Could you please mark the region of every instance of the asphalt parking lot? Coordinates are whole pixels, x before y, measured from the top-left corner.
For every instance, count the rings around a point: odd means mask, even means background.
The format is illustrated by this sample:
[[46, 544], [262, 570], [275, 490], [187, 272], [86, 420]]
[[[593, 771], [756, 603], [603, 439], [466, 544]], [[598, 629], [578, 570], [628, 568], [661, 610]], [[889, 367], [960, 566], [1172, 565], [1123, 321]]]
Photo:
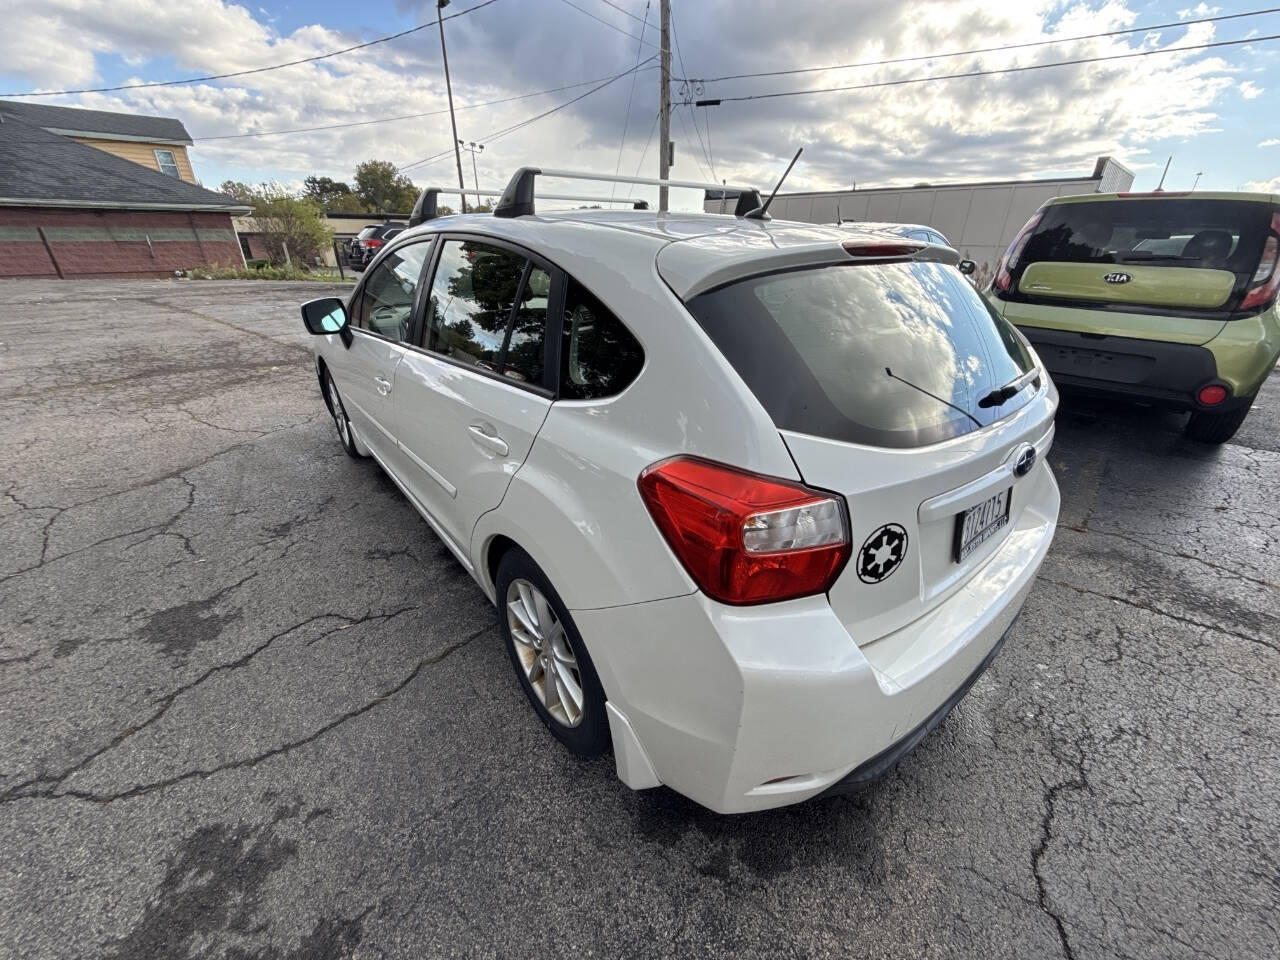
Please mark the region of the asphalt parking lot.
[[872, 791], [765, 814], [720, 818], [664, 789], [633, 794], [615, 779], [612, 759], [577, 762], [538, 723], [513, 677], [489, 603], [377, 466], [342, 453], [317, 389], [295, 304], [335, 287], [183, 281], [0, 282], [0, 408], [6, 428], [0, 544], [0, 957], [308, 958], [718, 956], [1261, 958], [1280, 955], [1280, 377], [1272, 380], [1236, 441], [1217, 450], [1181, 440], [1179, 418], [1117, 404], [1066, 403], [1051, 459], [1063, 491], [1062, 524], [1037, 586], [999, 659], [943, 726]]

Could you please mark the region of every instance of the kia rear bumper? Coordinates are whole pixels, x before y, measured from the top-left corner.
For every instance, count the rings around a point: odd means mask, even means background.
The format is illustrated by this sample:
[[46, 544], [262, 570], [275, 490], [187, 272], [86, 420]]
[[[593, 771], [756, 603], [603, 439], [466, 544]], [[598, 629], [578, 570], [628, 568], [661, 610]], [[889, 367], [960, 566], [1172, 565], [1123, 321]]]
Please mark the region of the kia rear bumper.
[[663, 783], [717, 812], [736, 813], [781, 806], [847, 787], [886, 770], [945, 718], [991, 660], [1025, 601], [1056, 529], [1059, 494], [1050, 470], [1042, 463], [1029, 477], [1026, 506], [998, 549], [966, 581], [916, 621], [859, 647], [823, 595], [756, 607], [727, 607], [698, 594], [614, 608], [572, 611], [608, 696], [620, 777], [636, 788]]
[[[1058, 386], [1093, 395], [1125, 397], [1176, 410], [1226, 412], [1249, 402], [1249, 397], [1231, 394], [1231, 385], [1220, 378], [1214, 355], [1206, 346], [1022, 326], [1018, 328], [1030, 341]], [[1228, 399], [1212, 407], [1198, 401], [1198, 393], [1209, 385], [1221, 385], [1229, 391]]]

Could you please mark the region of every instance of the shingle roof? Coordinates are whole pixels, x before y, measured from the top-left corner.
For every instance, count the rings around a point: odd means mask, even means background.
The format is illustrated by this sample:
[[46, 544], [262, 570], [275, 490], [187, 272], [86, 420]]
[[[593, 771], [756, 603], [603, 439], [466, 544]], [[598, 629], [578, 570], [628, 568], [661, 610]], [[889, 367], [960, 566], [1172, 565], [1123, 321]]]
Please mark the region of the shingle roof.
[[218, 209], [246, 213], [248, 208], [231, 198], [152, 170], [99, 149], [89, 147], [0, 113], [0, 206], [46, 205], [112, 207], [122, 209], [170, 208], [175, 209]]
[[33, 125], [63, 133], [70, 132], [96, 134], [154, 141], [191, 144], [192, 140], [183, 123], [177, 119], [93, 110], [14, 101], [0, 101], [0, 112]]

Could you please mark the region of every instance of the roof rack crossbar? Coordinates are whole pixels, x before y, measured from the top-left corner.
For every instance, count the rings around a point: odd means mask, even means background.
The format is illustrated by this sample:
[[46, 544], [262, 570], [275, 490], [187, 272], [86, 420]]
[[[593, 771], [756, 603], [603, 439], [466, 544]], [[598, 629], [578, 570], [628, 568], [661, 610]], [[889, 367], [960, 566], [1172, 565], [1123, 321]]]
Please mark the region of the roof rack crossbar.
[[[698, 189], [705, 190], [739, 191], [739, 197], [735, 214], [740, 216], [759, 207], [761, 203], [759, 190], [751, 186], [640, 177], [558, 169], [547, 169], [535, 167], [520, 167], [512, 177], [494, 211], [494, 216], [509, 218], [533, 214], [535, 210], [535, 180], [539, 176], [600, 182]], [[561, 195], [541, 194], [544, 199], [568, 199]], [[606, 198], [591, 198], [595, 202], [602, 202]]]
[[[409, 218], [409, 226], [415, 226], [439, 216], [437, 200], [439, 195], [459, 196], [500, 197], [504, 196], [504, 191], [490, 188], [451, 188], [429, 187], [422, 191]], [[609, 203], [635, 204], [635, 200], [631, 198], [594, 196], [570, 194], [542, 194], [542, 199], [602, 204]]]

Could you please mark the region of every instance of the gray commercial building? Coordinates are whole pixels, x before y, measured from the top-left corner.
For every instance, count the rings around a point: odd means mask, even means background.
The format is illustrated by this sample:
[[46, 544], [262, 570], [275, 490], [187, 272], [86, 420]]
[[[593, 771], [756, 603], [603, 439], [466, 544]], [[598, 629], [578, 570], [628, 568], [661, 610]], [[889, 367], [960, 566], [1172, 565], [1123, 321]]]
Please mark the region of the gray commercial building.
[[[770, 208], [770, 215], [778, 219], [818, 223], [833, 223], [842, 220], [925, 224], [943, 233], [962, 255], [977, 262], [979, 279], [989, 279], [996, 263], [1015, 234], [1038, 207], [1051, 197], [1089, 193], [1123, 192], [1130, 189], [1135, 175], [1112, 157], [1099, 157], [1090, 176], [1035, 180], [1018, 180], [949, 184], [922, 184], [918, 186], [778, 194]], [[704, 202], [706, 212], [721, 212], [727, 201], [710, 190]], [[726, 204], [731, 212], [733, 199]]]

